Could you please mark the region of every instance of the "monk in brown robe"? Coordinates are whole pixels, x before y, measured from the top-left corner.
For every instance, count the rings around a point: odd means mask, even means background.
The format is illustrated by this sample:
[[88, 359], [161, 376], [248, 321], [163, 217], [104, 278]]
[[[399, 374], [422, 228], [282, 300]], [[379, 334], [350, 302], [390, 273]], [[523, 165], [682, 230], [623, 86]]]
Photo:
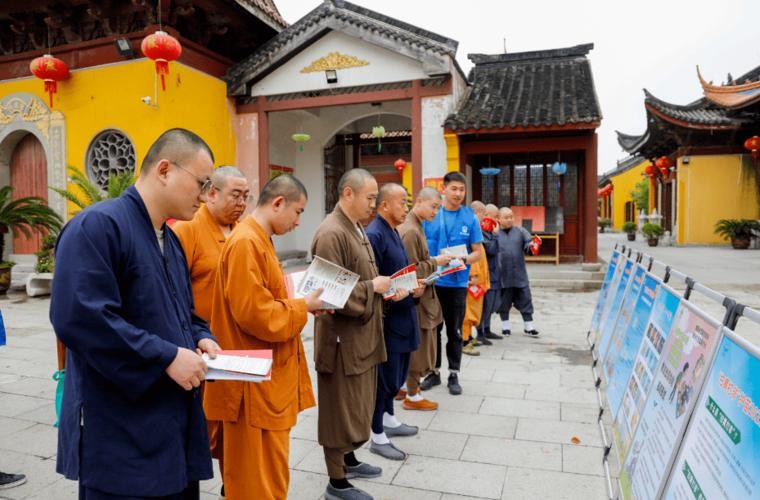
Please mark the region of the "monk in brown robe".
[[[408, 410], [436, 410], [439, 403], [430, 401], [422, 397], [419, 385], [422, 377], [433, 370], [435, 366], [437, 343], [437, 328], [443, 320], [440, 304], [436, 295], [434, 286], [430, 285], [425, 287], [417, 303], [417, 315], [420, 332], [420, 347], [412, 353], [409, 370], [406, 381], [406, 389], [400, 394], [404, 397], [403, 407]], [[440, 266], [448, 265], [453, 256], [441, 255], [431, 259], [421, 221], [433, 221], [442, 203], [442, 196], [435, 188], [425, 187], [418, 193], [413, 207], [402, 224], [397, 227], [411, 264], [416, 262], [418, 279], [426, 278]]]
[[208, 418], [223, 421], [224, 435], [223, 451], [225, 466], [223, 476], [227, 500], [286, 499], [289, 481], [288, 455], [290, 430], [296, 423], [297, 413], [315, 404], [305, 353], [300, 334], [307, 321], [307, 312], [320, 310], [320, 289], [301, 299], [288, 299], [284, 276], [273, 245], [272, 236], [286, 234], [298, 225], [307, 200], [306, 190], [301, 182], [291, 176], [283, 175], [269, 181], [263, 188], [254, 211], [240, 222], [230, 235], [222, 250], [213, 294], [211, 327], [224, 349], [242, 350], [273, 349], [272, 379], [265, 382], [217, 381], [207, 384], [204, 406]]
[[378, 275], [374, 254], [360, 221], [371, 216], [378, 194], [377, 182], [367, 170], [355, 168], [347, 171], [338, 182], [339, 201], [332, 213], [327, 216], [317, 230], [311, 248], [313, 254], [359, 274], [360, 278], [343, 309], [315, 319], [315, 361], [318, 385], [318, 441], [323, 446], [329, 481], [325, 494], [327, 500], [348, 498], [361, 500], [372, 499], [371, 495], [349, 483], [348, 479], [355, 477], [377, 477], [382, 473], [382, 469], [358, 461], [353, 452], [369, 439], [371, 421], [375, 404], [378, 364], [386, 360], [382, 318], [383, 305], [382, 294], [390, 289], [390, 277]]
[[[196, 315], [210, 322], [213, 291], [219, 258], [223, 244], [245, 210], [249, 195], [248, 183], [243, 173], [235, 167], [223, 166], [215, 169], [211, 177], [212, 186], [206, 196], [206, 202], [199, 209], [191, 221], [178, 221], [172, 228], [179, 239], [185, 253], [190, 273]], [[223, 476], [222, 433], [222, 424], [218, 421], [207, 419], [211, 456], [218, 459], [220, 471]], [[225, 495], [223, 484], [221, 495]]]

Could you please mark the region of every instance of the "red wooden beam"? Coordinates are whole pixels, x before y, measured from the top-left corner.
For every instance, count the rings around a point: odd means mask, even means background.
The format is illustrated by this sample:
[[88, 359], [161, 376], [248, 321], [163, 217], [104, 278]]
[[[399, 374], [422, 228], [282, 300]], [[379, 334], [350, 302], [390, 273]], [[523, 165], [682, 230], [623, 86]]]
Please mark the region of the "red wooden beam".
[[483, 134], [502, 134], [540, 132], [540, 133], [547, 132], [575, 130], [586, 130], [595, 129], [600, 126], [600, 122], [596, 121], [594, 122], [559, 125], [539, 126], [526, 126], [504, 127], [480, 128], [472, 128], [457, 130], [445, 129], [445, 133], [453, 133], [458, 135]]
[[412, 87], [413, 95], [411, 106], [412, 146], [412, 194], [413, 196], [422, 188], [422, 99], [421, 94], [422, 87], [420, 80], [415, 80]]
[[258, 112], [259, 149], [258, 147], [259, 157], [259, 166], [258, 170], [259, 184], [259, 194], [269, 178], [270, 169], [269, 168], [269, 142], [268, 138], [269, 134], [268, 115], [266, 111]]
[[589, 135], [582, 135], [580, 136], [568, 136], [535, 138], [509, 139], [489, 141], [467, 142], [461, 143], [460, 150], [462, 156], [478, 154], [489, 154], [523, 152], [527, 151], [538, 152], [564, 150], [585, 150], [588, 145], [588, 139]]

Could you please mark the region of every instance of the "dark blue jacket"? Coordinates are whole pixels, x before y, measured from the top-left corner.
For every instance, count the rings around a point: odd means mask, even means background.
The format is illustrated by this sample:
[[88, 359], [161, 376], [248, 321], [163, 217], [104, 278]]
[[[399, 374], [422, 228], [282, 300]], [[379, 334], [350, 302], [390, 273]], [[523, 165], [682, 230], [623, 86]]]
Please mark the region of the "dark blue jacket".
[[490, 285], [490, 289], [498, 289], [502, 288], [501, 281], [501, 263], [499, 257], [499, 242], [498, 233], [483, 231], [483, 245], [487, 260], [489, 269]]
[[524, 228], [520, 226], [514, 226], [508, 230], [501, 229], [498, 233], [499, 257], [501, 268], [501, 284], [502, 288], [508, 288], [512, 287], [519, 288], [528, 287], [529, 283], [525, 261], [525, 254], [528, 250], [531, 242], [531, 234]]
[[207, 479], [213, 476], [205, 420], [198, 391], [185, 391], [164, 373], [166, 368], [173, 360], [179, 346], [194, 349], [198, 341], [211, 335], [205, 322], [193, 314], [193, 299], [186, 261], [178, 238], [164, 225], [164, 250], [162, 254], [146, 208], [136, 189], [131, 186], [120, 198], [99, 203], [76, 216], [64, 227], [56, 247], [56, 268], [49, 316], [57, 335], [68, 348], [64, 395], [60, 417], [56, 469], [70, 479], [79, 479], [84, 486], [114, 494], [134, 496], [164, 496], [182, 491], [190, 481]]
[[[400, 301], [396, 302], [390, 301], [386, 302], [383, 323], [386, 348], [388, 352], [395, 352], [402, 353], [415, 351], [418, 347], [420, 342], [418, 326], [414, 300], [411, 295]], [[367, 235], [373, 249], [378, 266], [378, 273], [383, 276], [390, 276], [399, 270], [409, 265], [404, 245], [397, 231], [393, 228], [381, 217], [377, 216], [370, 224], [367, 229]]]

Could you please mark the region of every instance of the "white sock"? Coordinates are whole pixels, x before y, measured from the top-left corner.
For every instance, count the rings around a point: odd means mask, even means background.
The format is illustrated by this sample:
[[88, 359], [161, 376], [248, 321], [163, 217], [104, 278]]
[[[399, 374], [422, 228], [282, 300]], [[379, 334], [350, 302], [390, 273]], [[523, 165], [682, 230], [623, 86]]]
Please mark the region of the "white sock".
[[400, 389], [401, 390], [406, 391], [404, 392], [408, 392], [408, 388], [406, 382], [404, 382], [404, 383]]
[[450, 369], [449, 372], [450, 375], [455, 374], [453, 375], [458, 375], [459, 371], [460, 370], [454, 370]]
[[411, 401], [416, 402], [424, 400], [424, 399], [421, 394], [422, 393], [418, 391], [417, 393], [413, 395], [407, 394], [407, 399]]
[[[402, 424], [396, 419], [395, 415], [392, 415], [384, 411], [383, 418], [383, 423], [384, 427], [393, 428], [399, 427]], [[378, 444], [384, 444], [383, 442]]]
[[376, 444], [377, 444], [381, 445], [390, 443], [390, 442], [387, 436], [384, 432], [377, 434], [373, 432], [371, 432], [371, 440]]
[[535, 329], [533, 321], [525, 321], [524, 324], [525, 331], [531, 331]]
[[510, 321], [508, 320], [503, 320], [501, 321], [502, 325], [502, 330], [511, 330], [510, 323]]

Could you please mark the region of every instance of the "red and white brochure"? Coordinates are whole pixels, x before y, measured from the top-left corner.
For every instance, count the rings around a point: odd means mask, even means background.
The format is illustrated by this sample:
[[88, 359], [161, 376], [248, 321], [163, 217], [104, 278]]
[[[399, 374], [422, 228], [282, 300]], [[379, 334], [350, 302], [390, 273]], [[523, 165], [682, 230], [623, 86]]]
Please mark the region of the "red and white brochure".
[[410, 292], [418, 287], [416, 272], [416, 264], [411, 264], [399, 270], [391, 276], [391, 287], [383, 296], [384, 300], [389, 300], [396, 294], [397, 290], [404, 289]]

